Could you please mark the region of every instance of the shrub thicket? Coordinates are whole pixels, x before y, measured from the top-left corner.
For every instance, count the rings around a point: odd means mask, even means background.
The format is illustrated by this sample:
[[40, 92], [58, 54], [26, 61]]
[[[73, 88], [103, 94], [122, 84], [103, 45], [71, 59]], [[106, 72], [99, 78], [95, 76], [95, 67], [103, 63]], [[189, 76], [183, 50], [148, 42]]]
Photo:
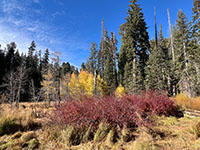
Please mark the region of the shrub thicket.
[[143, 92], [139, 95], [128, 95], [124, 96], [120, 99], [111, 96], [99, 99], [97, 98], [83, 98], [82, 103], [78, 100], [68, 100], [63, 104], [56, 109], [52, 117], [53, 121], [60, 124], [71, 125], [91, 125], [98, 126], [100, 122], [103, 122], [122, 127], [136, 127], [151, 122], [151, 116], [156, 115], [162, 116], [163, 115], [168, 116], [172, 115], [173, 117], [179, 113], [177, 105], [171, 100], [169, 98], [166, 94], [162, 93], [162, 95], [156, 92], [148, 91], [147, 92]]

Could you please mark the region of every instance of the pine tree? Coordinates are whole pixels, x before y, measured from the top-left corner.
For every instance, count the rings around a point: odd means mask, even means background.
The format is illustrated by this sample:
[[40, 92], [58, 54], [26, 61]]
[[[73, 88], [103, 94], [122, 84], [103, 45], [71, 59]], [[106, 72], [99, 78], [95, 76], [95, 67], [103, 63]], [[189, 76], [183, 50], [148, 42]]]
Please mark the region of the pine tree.
[[61, 68], [62, 72], [61, 70], [61, 75], [64, 76], [67, 74], [71, 74], [72, 72], [71, 67], [69, 62], [65, 63], [67, 62], [63, 62], [61, 67], [62, 69]]
[[26, 86], [25, 88], [29, 91], [26, 94], [26, 99], [34, 100], [38, 94], [40, 86], [40, 75], [38, 71], [39, 71], [39, 61], [36, 49], [36, 45], [34, 41], [32, 41], [28, 51], [28, 55], [26, 59], [26, 68], [27, 72], [26, 72], [28, 77], [26, 82]]
[[14, 71], [15, 70], [22, 64], [22, 59], [20, 55], [18, 49], [14, 54], [13, 67]]
[[122, 24], [120, 28], [120, 35], [122, 35], [122, 40], [121, 38], [122, 43], [119, 54], [119, 74], [120, 82], [122, 82], [128, 92], [136, 92], [145, 88], [144, 82], [145, 78], [145, 68], [148, 57], [149, 42], [149, 38], [145, 21], [144, 20], [144, 16], [138, 4], [136, 4], [137, 0], [131, 0], [131, 5], [130, 3], [128, 11], [128, 15], [126, 18], [126, 23]]
[[100, 49], [97, 55], [97, 60], [98, 62], [97, 67], [98, 75], [99, 73], [101, 77], [104, 78], [104, 74], [105, 66], [107, 58], [107, 55], [110, 55], [108, 54], [110, 49], [110, 36], [109, 38], [107, 29], [101, 31], [104, 33], [102, 35], [100, 46]]
[[116, 38], [113, 32], [111, 32], [111, 39], [108, 35], [108, 33], [106, 29], [105, 32], [104, 49], [102, 55], [103, 60], [102, 63], [104, 67], [104, 71], [102, 73], [104, 81], [106, 81], [107, 84], [109, 88], [109, 92], [110, 94], [113, 93], [117, 86], [117, 79], [116, 62], [116, 54], [117, 48], [116, 44], [117, 44]]
[[97, 46], [95, 42], [93, 43], [91, 43], [90, 54], [89, 58], [88, 59], [87, 69], [90, 73], [94, 74], [95, 70], [96, 72], [97, 66]]
[[79, 69], [85, 71], [86, 70], [86, 66], [84, 62], [81, 64], [81, 69]]
[[162, 27], [160, 24], [160, 28], [159, 37], [157, 43], [153, 40], [150, 41], [151, 45], [150, 50], [150, 54], [149, 59], [147, 63], [146, 72], [147, 76], [146, 77], [146, 88], [150, 88], [152, 90], [159, 90], [157, 91], [167, 90], [167, 81], [168, 63], [168, 52], [166, 40], [164, 38], [162, 32]]
[[115, 71], [113, 67], [114, 67], [113, 64], [112, 54], [111, 52], [107, 55], [107, 59], [105, 64], [104, 75], [104, 82], [105, 80], [109, 89], [109, 92], [110, 94], [113, 93], [117, 86], [116, 79], [114, 75], [115, 75], [115, 74], [114, 70]]
[[42, 64], [41, 65], [42, 69], [41, 70], [42, 74], [48, 73], [49, 61], [49, 51], [50, 50], [46, 49], [43, 57], [41, 62]]
[[117, 88], [118, 84], [117, 72], [116, 65], [117, 57], [116, 59], [117, 55], [117, 42], [115, 34], [112, 32], [111, 32], [110, 47], [111, 55], [111, 59], [112, 61], [110, 65], [112, 66], [112, 76], [113, 74], [112, 78], [113, 84], [113, 88]]
[[181, 92], [183, 92], [192, 93], [187, 90], [191, 89], [189, 86], [189, 80], [190, 76], [188, 76], [188, 52], [190, 48], [189, 47], [190, 37], [189, 39], [190, 34], [189, 31], [188, 20], [182, 10], [179, 10], [178, 14], [178, 18], [176, 21], [176, 25], [173, 32], [175, 52], [175, 64], [173, 80], [174, 82], [173, 84], [177, 87], [179, 87], [178, 91], [176, 93], [180, 91]]
[[14, 58], [16, 47], [18, 46], [13, 42], [9, 43], [11, 44], [7, 44], [7, 48], [6, 59], [6, 68], [7, 72], [12, 71], [13, 71], [14, 67], [14, 62], [15, 56]]
[[[2, 86], [3, 82], [3, 77], [5, 76], [6, 64], [5, 54], [3, 50], [1, 49], [1, 45], [0, 48], [0, 86]], [[3, 90], [1, 87], [0, 88], [1, 89]]]
[[97, 71], [100, 76], [103, 77], [104, 67], [104, 55], [103, 57], [104, 49], [104, 37], [105, 39], [104, 32], [105, 34], [104, 25], [104, 20], [103, 18], [101, 23], [102, 25], [101, 38], [100, 45], [100, 49], [97, 54]]
[[193, 19], [191, 23], [192, 25], [192, 36], [191, 47], [192, 51], [190, 51], [194, 54], [189, 54], [193, 56], [192, 58], [188, 60], [195, 68], [196, 69], [192, 69], [193, 75], [193, 81], [194, 89], [196, 90], [193, 96], [197, 95], [195, 94], [200, 94], [200, 43], [199, 45], [200, 37], [200, 6], [198, 1], [194, 2], [194, 6], [192, 10], [193, 10]]

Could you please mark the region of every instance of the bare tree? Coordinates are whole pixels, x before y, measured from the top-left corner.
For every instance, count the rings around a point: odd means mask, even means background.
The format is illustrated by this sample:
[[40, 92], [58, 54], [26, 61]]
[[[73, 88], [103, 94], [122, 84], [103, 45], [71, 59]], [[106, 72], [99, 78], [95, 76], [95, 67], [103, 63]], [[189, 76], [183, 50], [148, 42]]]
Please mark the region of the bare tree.
[[18, 67], [16, 71], [12, 71], [6, 75], [4, 81], [5, 79], [6, 85], [5, 83], [6, 89], [6, 95], [8, 103], [10, 103], [12, 108], [14, 106], [18, 107], [19, 105], [21, 92], [23, 91], [23, 86], [25, 79], [25, 67], [22, 65]]
[[54, 76], [54, 85], [56, 92], [54, 96], [56, 98], [54, 98], [56, 102], [56, 105], [59, 105], [61, 100], [60, 91], [60, 75], [61, 77], [60, 72], [60, 65], [59, 67], [60, 59], [60, 55], [62, 55], [58, 52], [54, 52], [53, 54], [53, 58], [52, 59], [54, 63], [53, 78]]
[[18, 75], [16, 77], [17, 81], [16, 81], [18, 86], [17, 89], [16, 106], [18, 107], [19, 106], [20, 96], [23, 89], [23, 85], [25, 80], [25, 67], [26, 66], [22, 65], [17, 69], [16, 75]]
[[11, 73], [6, 74], [5, 78], [5, 82], [6, 80], [7, 82], [6, 92], [7, 102], [11, 104], [11, 107], [13, 107], [13, 104], [15, 100], [16, 95], [16, 91], [17, 85], [15, 77], [15, 72], [13, 71], [9, 72]]

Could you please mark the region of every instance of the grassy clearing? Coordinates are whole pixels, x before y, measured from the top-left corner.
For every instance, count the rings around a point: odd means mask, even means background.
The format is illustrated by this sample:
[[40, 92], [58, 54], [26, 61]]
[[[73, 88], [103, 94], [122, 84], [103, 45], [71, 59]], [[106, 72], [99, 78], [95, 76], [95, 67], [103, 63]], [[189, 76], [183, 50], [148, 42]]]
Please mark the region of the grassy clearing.
[[[83, 128], [79, 128], [72, 126], [53, 126], [49, 124], [48, 119], [44, 114], [54, 109], [54, 107], [46, 108], [40, 102], [37, 111], [41, 115], [33, 115], [32, 104], [26, 103], [22, 103], [26, 108], [15, 109], [11, 110], [10, 106], [5, 104], [0, 105], [1, 110], [0, 125], [0, 129], [6, 125], [7, 129], [0, 130], [1, 131], [0, 142], [0, 150], [9, 150], [34, 149], [39, 149], [43, 150], [47, 149], [86, 150], [116, 150], [120, 149], [127, 150], [158, 150], [162, 149], [169, 150], [173, 149], [180, 150], [196, 150], [200, 149], [200, 118], [191, 118], [185, 117], [178, 119], [174, 117], [155, 117], [155, 123], [147, 130], [146, 128], [142, 127], [133, 130], [126, 128], [121, 129], [119, 126], [115, 126], [104, 123], [100, 123], [97, 129], [90, 126]], [[11, 129], [7, 128], [11, 126]]]

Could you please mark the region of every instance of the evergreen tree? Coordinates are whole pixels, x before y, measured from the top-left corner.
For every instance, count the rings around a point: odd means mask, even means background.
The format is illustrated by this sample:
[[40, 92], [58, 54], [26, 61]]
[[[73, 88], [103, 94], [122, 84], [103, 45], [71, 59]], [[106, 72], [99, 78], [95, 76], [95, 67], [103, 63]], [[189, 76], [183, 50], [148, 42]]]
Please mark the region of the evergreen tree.
[[112, 32], [111, 33], [110, 48], [112, 61], [110, 65], [112, 65], [112, 69], [113, 75], [112, 79], [114, 83], [114, 87], [117, 88], [118, 84], [117, 72], [116, 65], [117, 57], [116, 59], [117, 55], [117, 42], [115, 34]]
[[71, 74], [72, 73], [70, 64], [68, 61], [67, 63], [63, 62], [61, 68], [62, 68], [61, 71], [62, 76], [65, 76], [67, 74]]
[[97, 66], [97, 46], [95, 42], [93, 43], [91, 43], [90, 53], [90, 57], [88, 59], [87, 69], [90, 73], [94, 74], [95, 70], [96, 72]]
[[86, 69], [86, 67], [84, 61], [81, 65], [81, 69], [79, 69], [85, 71]]
[[117, 86], [116, 79], [114, 75], [115, 75], [115, 74], [114, 70], [115, 71], [113, 67], [114, 67], [113, 64], [112, 54], [110, 50], [110, 53], [108, 53], [107, 58], [105, 65], [104, 76], [104, 81], [106, 81], [107, 85], [109, 89], [108, 89], [110, 94], [113, 93]]
[[13, 68], [15, 70], [23, 63], [22, 60], [21, 56], [20, 55], [18, 50], [17, 50], [14, 55]]
[[188, 20], [182, 10], [179, 10], [178, 14], [178, 18], [176, 21], [176, 25], [174, 29], [174, 35], [175, 53], [175, 73], [174, 75], [176, 87], [179, 87], [179, 90], [177, 91], [191, 93], [189, 90], [190, 89], [189, 84], [190, 81], [188, 80], [190, 77], [188, 73], [188, 56], [190, 49], [190, 45], [189, 47], [190, 41], [190, 33], [189, 29]]
[[28, 55], [29, 59], [32, 59], [33, 57], [33, 52], [36, 51], [36, 45], [34, 41], [33, 42], [32, 40], [31, 45], [29, 48]]
[[150, 88], [152, 90], [159, 90], [157, 91], [167, 90], [167, 81], [168, 63], [168, 54], [167, 43], [163, 36], [162, 31], [162, 27], [160, 24], [160, 29], [158, 41], [156, 46], [156, 41], [152, 40], [150, 42], [151, 47], [150, 48], [150, 54], [149, 59], [147, 63], [146, 72], [147, 76], [146, 77], [146, 88]]
[[[34, 100], [38, 94], [41, 84], [40, 86], [40, 74], [38, 73], [39, 67], [39, 61], [36, 49], [36, 45], [34, 41], [32, 41], [28, 51], [28, 57], [26, 59], [26, 63], [27, 75], [28, 77], [26, 83], [26, 90], [27, 88], [29, 92], [26, 93], [26, 99]], [[35, 51], [35, 55], [34, 53]]]
[[118, 62], [119, 66], [119, 77], [120, 81], [126, 88], [127, 92], [138, 92], [136, 91], [145, 89], [144, 81], [145, 79], [145, 69], [148, 58], [149, 41], [148, 40], [149, 38], [145, 21], [144, 20], [144, 16], [138, 4], [136, 4], [137, 0], [131, 0], [131, 5], [130, 3], [128, 11], [128, 15], [126, 18], [126, 22], [120, 26], [120, 35], [122, 35], [122, 40], [121, 38], [122, 43], [119, 54], [119, 58]]
[[[1, 50], [1, 44], [0, 46], [0, 86], [2, 86], [3, 82], [3, 77], [5, 76], [6, 64], [5, 54], [3, 50], [2, 48]], [[3, 87], [0, 87], [0, 91], [2, 88]]]
[[14, 68], [14, 59], [15, 51], [17, 46], [16, 46], [15, 42], [11, 42], [10, 44], [7, 44], [7, 48], [6, 59], [6, 68], [7, 72], [12, 71]]
[[109, 88], [109, 92], [110, 94], [113, 93], [117, 86], [117, 79], [116, 62], [116, 53], [117, 49], [116, 44], [117, 43], [116, 38], [113, 32], [111, 32], [111, 39], [108, 35], [108, 33], [106, 29], [104, 35], [105, 35], [104, 44], [104, 49], [102, 55], [103, 56], [102, 59], [103, 61], [101, 62], [104, 67], [103, 72], [102, 71], [103, 78], [106, 82]]
[[98, 51], [97, 58], [97, 71], [100, 76], [103, 77], [104, 67], [104, 62], [103, 64], [104, 60], [104, 55], [103, 57], [104, 49], [104, 32], [105, 34], [104, 27], [104, 21], [102, 18], [102, 26], [101, 37], [100, 46], [100, 50]]
[[107, 55], [110, 55], [108, 54], [110, 49], [110, 39], [108, 35], [107, 29], [104, 30], [106, 31], [102, 30], [105, 32], [101, 35], [104, 37], [101, 38], [100, 49], [97, 55], [98, 64], [97, 66], [97, 70], [101, 77], [104, 78], [104, 74], [105, 66], [107, 58]]
[[192, 25], [192, 38], [191, 45], [190, 45], [192, 50], [190, 51], [194, 54], [189, 54], [193, 56], [191, 59], [188, 59], [188, 63], [192, 62], [191, 63], [195, 68], [196, 69], [192, 69], [193, 75], [193, 85], [195, 85], [194, 90], [195, 88], [195, 92], [193, 94], [194, 97], [196, 94], [200, 94], [200, 43], [199, 45], [200, 37], [200, 6], [198, 1], [194, 2], [194, 6], [192, 10], [193, 10], [193, 19], [191, 23]]
[[50, 50], [46, 49], [43, 57], [41, 62], [42, 64], [41, 65], [42, 69], [41, 70], [43, 75], [46, 73], [48, 73], [49, 61], [49, 51]]

